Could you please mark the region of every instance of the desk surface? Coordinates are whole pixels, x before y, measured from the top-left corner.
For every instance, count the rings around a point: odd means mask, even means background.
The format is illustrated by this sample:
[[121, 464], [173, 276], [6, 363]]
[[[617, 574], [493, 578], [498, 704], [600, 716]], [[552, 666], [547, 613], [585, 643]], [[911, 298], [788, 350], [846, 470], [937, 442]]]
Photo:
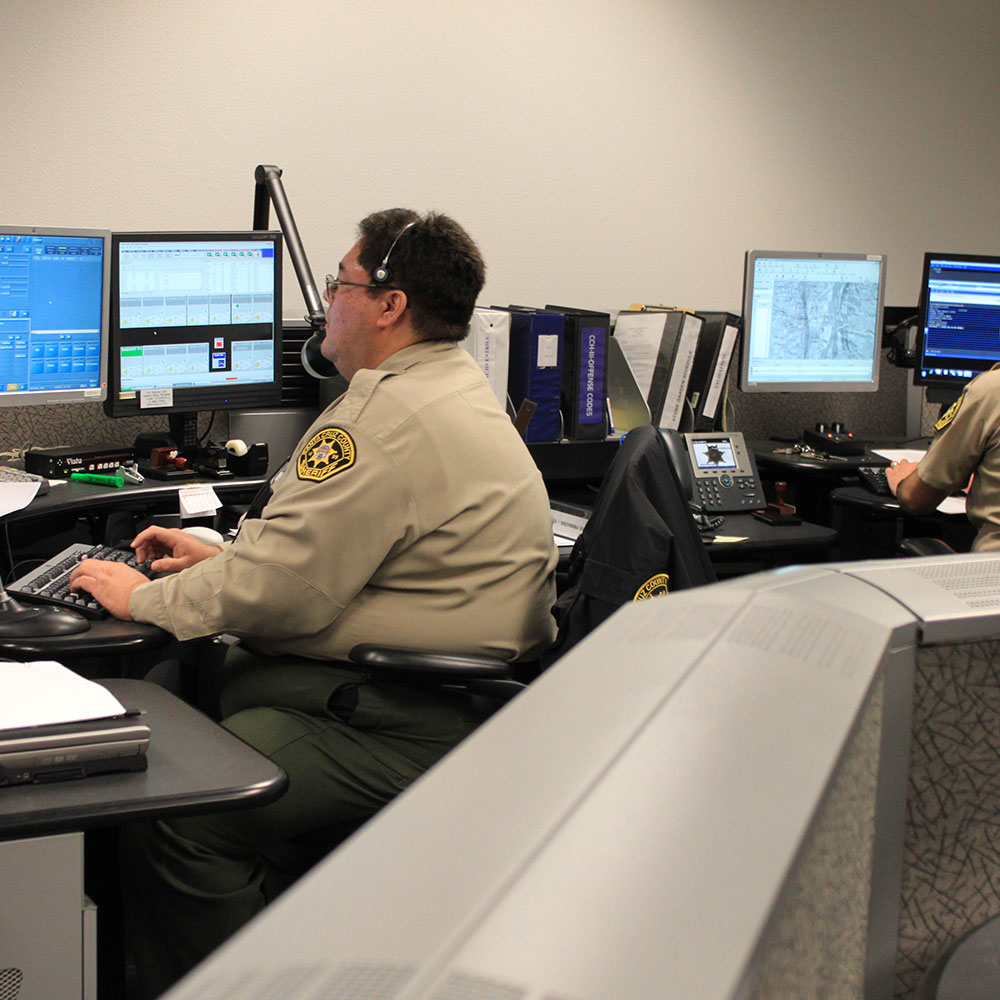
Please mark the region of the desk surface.
[[169, 814], [202, 812], [264, 804], [277, 798], [287, 786], [287, 775], [275, 764], [198, 711], [155, 684], [137, 680], [116, 679], [101, 681], [128, 709], [141, 709], [151, 730], [147, 772], [109, 774], [47, 784], [0, 787], [0, 838], [31, 836], [110, 825]]
[[806, 522], [795, 525], [771, 525], [756, 519], [750, 513], [726, 514], [724, 524], [712, 534], [722, 537], [738, 537], [745, 540], [738, 542], [712, 541], [706, 538], [710, 558], [724, 557], [727, 552], [743, 555], [804, 549], [830, 549], [839, 541], [839, 534], [835, 529]]
[[139, 622], [126, 622], [110, 617], [106, 619], [91, 620], [89, 630], [68, 635], [48, 636], [0, 637], [0, 657], [15, 659], [55, 658], [87, 656], [121, 656], [164, 646], [171, 638], [170, 634], [157, 626]]
[[254, 492], [267, 481], [267, 477], [236, 477], [221, 479], [197, 478], [166, 481], [147, 478], [143, 484], [128, 483], [119, 488], [75, 481], [62, 482], [51, 486], [47, 494], [35, 498], [27, 507], [6, 515], [7, 523], [51, 513], [85, 511], [94, 506], [103, 507], [150, 501], [161, 499], [168, 501], [182, 488], [196, 486], [211, 486], [222, 500], [228, 495]]

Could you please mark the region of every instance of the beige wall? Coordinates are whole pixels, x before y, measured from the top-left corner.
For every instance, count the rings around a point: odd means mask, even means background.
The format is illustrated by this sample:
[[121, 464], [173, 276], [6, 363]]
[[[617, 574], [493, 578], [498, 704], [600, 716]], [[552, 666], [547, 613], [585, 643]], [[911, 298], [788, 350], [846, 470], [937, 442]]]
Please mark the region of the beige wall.
[[[372, 0], [368, 2], [225, 0], [0, 0], [0, 134], [4, 135], [3, 222], [131, 229], [249, 227], [256, 164], [278, 164], [313, 270], [320, 279], [352, 243], [355, 221], [372, 209], [398, 204], [452, 213], [479, 239], [491, 269], [483, 302], [564, 303], [614, 310], [640, 300], [739, 310], [744, 252], [750, 247], [884, 251], [889, 255], [887, 304], [914, 304], [924, 249], [1000, 252], [998, 77], [996, 66], [1000, 3], [972, 0], [950, 8], [917, 0], [862, 3], [851, 0], [506, 0]], [[285, 315], [301, 315], [302, 297], [289, 267], [285, 283]]]

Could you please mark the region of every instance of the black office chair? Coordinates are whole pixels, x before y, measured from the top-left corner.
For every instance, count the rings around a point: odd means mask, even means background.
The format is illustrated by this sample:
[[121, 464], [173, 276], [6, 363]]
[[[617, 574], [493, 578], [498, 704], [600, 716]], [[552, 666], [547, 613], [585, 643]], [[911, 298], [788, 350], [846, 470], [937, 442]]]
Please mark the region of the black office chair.
[[[542, 658], [541, 667], [548, 667], [623, 604], [713, 582], [716, 577], [661, 432], [645, 424], [627, 433], [603, 480], [587, 524], [575, 544], [561, 591], [553, 610], [558, 626], [557, 640]], [[350, 659], [366, 669], [375, 679], [462, 687], [506, 701], [524, 687], [525, 666], [486, 657], [443, 656], [430, 652], [365, 644], [352, 649]]]
[[949, 544], [941, 539], [932, 537], [915, 537], [902, 539], [899, 544], [899, 552], [903, 555], [909, 557], [916, 557], [940, 555], [951, 555], [956, 554], [956, 550], [952, 548]]

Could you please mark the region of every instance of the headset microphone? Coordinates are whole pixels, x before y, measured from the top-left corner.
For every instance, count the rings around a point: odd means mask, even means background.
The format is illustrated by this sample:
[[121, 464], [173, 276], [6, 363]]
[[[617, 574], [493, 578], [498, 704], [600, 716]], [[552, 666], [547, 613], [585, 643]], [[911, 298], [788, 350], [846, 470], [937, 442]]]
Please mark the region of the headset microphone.
[[408, 224], [398, 233], [389, 248], [381, 263], [371, 273], [372, 283], [379, 285], [388, 284], [392, 276], [392, 272], [388, 265], [389, 258], [398, 241], [407, 230], [416, 224], [416, 220]]

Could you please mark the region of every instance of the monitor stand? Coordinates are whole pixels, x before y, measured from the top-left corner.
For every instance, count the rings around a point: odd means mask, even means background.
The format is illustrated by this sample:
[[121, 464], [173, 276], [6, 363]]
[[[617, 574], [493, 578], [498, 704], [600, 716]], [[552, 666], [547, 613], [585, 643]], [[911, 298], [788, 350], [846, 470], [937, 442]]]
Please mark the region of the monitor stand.
[[25, 606], [9, 596], [0, 584], [0, 638], [22, 638], [56, 636], [80, 633], [90, 629], [90, 622], [73, 610], [47, 606]]

